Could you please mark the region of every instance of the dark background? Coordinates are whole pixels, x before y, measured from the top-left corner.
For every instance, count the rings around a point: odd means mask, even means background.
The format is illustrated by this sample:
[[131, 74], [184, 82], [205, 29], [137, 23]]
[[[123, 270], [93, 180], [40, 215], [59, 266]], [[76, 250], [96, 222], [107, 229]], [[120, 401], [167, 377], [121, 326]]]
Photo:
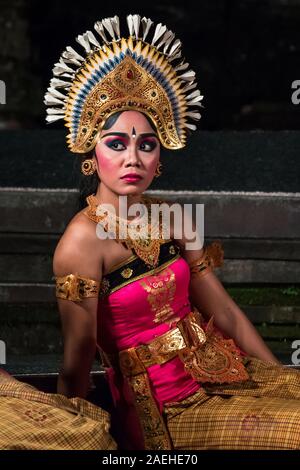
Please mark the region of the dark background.
[[[300, 130], [300, 106], [292, 103], [292, 82], [300, 78], [300, 0], [211, 0], [194, 2], [179, 0], [112, 2], [87, 1], [76, 2], [54, 0], [50, 1], [0, 0], [0, 79], [6, 82], [6, 104], [0, 108], [0, 152], [0, 186], [55, 187], [77, 187], [78, 166], [73, 154], [67, 150], [65, 142], [66, 131], [62, 121], [46, 126], [43, 97], [51, 79], [53, 65], [68, 44], [81, 53], [83, 48], [74, 40], [76, 36], [93, 27], [95, 21], [108, 16], [120, 15], [122, 32], [127, 35], [126, 14], [137, 13], [151, 18], [155, 23], [162, 22], [183, 41], [183, 54], [197, 74], [199, 87], [204, 97], [201, 121], [187, 148], [180, 152], [163, 153], [164, 174], [150, 187], [165, 189], [299, 191], [299, 134], [285, 132]], [[261, 136], [260, 131], [280, 131], [275, 139], [273, 133]], [[258, 131], [259, 139], [253, 136], [247, 131]], [[247, 132], [236, 136], [235, 131]], [[224, 134], [214, 134], [220, 130]], [[16, 132], [24, 129], [29, 132]]]
[[132, 0], [128, 2], [71, 1], [55, 0], [50, 1], [0, 0], [0, 78], [7, 83], [7, 105], [1, 108], [1, 125], [35, 127], [44, 125], [44, 113], [43, 96], [51, 77], [51, 69], [66, 46], [70, 45], [80, 52], [82, 47], [74, 40], [76, 36], [93, 27], [95, 21], [116, 14], [120, 17], [123, 32], [127, 33], [126, 14], [135, 13], [149, 17], [156, 23], [161, 22], [174, 32], [183, 42], [185, 56], [197, 73], [199, 86], [205, 97], [201, 128], [210, 130], [225, 129], [300, 129], [300, 107], [291, 103], [291, 83], [300, 77], [300, 0], [211, 0], [189, 1], [167, 0], [143, 2]]

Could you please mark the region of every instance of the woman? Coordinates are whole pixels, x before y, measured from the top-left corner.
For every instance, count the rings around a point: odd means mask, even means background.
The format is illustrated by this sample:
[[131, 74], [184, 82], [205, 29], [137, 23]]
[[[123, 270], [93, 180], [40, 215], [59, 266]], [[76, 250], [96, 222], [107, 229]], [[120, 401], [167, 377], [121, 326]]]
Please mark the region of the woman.
[[[143, 193], [160, 173], [160, 145], [174, 150], [185, 145], [187, 131], [196, 129], [189, 119], [200, 119], [200, 114], [193, 109], [201, 104], [202, 97], [194, 82], [194, 74], [181, 59], [181, 44], [165, 26], [157, 25], [152, 41], [146, 39], [152, 24], [151, 20], [131, 14], [127, 19], [130, 37], [121, 40], [117, 16], [94, 24], [103, 44], [89, 31], [76, 39], [85, 49], [85, 57], [68, 47], [54, 69], [54, 76], [45, 101], [48, 106], [48, 121], [64, 118], [69, 129], [68, 144], [72, 152], [85, 154], [81, 171], [88, 176], [96, 175], [98, 182], [95, 191], [86, 198], [87, 206], [71, 220], [56, 249], [53, 264], [64, 337], [64, 359], [57, 390], [69, 397], [85, 397], [88, 390], [91, 365], [98, 349], [103, 358], [115, 405], [115, 412], [123, 435], [119, 436], [120, 447], [127, 449], [241, 449], [300, 448], [300, 374], [283, 367], [264, 343], [245, 315], [229, 296], [213, 272], [213, 268], [222, 264], [223, 251], [218, 243], [199, 249], [187, 250], [186, 224], [188, 219], [179, 228], [171, 218], [169, 235], [163, 229], [165, 220], [151, 219], [154, 203], [168, 202], [146, 197]], [[140, 217], [130, 218], [130, 212], [120, 218], [121, 196], [126, 196], [129, 209], [140, 203]], [[181, 237], [174, 236], [181, 227]], [[56, 89], [65, 88], [67, 95]]]

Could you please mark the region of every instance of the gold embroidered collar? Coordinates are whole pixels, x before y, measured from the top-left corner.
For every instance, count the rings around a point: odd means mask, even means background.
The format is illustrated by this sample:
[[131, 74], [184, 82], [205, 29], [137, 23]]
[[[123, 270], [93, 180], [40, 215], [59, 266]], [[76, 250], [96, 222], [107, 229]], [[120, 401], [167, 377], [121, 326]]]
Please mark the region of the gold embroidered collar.
[[[158, 263], [160, 250], [160, 245], [167, 241], [163, 238], [163, 225], [160, 218], [158, 225], [158, 230], [154, 229], [151, 224], [151, 203], [159, 203], [164, 201], [154, 200], [143, 195], [141, 203], [145, 205], [147, 209], [148, 219], [146, 223], [142, 224], [134, 222], [134, 226], [140, 230], [143, 229], [144, 236], [137, 238], [130, 236], [130, 228], [133, 221], [129, 221], [122, 219], [114, 214], [108, 212], [97, 200], [94, 193], [86, 198], [88, 207], [84, 213], [87, 217], [97, 223], [100, 223], [105, 231], [108, 232], [109, 222], [113, 222], [116, 229], [115, 232], [115, 240], [119, 243], [123, 243], [127, 249], [130, 249], [150, 267], [156, 267]], [[126, 223], [126, 229], [127, 237], [122, 239], [120, 235], [120, 230]]]

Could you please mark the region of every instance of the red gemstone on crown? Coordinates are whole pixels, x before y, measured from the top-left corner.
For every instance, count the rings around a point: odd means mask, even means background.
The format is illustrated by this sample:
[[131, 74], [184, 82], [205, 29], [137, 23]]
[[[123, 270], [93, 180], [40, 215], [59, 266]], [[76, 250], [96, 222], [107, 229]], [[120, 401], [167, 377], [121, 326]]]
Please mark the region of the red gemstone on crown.
[[127, 78], [130, 80], [132, 80], [134, 77], [133, 71], [129, 69], [127, 72]]

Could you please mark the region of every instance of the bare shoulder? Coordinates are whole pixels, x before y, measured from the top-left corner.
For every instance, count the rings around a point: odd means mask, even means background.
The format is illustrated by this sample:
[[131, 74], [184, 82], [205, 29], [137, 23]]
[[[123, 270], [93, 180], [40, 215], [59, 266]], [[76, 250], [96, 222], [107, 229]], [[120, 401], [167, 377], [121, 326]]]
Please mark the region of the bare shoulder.
[[103, 241], [97, 237], [96, 230], [96, 224], [85, 215], [83, 209], [73, 217], [67, 226], [55, 249], [53, 260], [53, 271], [56, 276], [63, 276], [70, 273], [77, 273], [87, 277], [90, 277], [96, 280], [101, 280], [102, 265]]

